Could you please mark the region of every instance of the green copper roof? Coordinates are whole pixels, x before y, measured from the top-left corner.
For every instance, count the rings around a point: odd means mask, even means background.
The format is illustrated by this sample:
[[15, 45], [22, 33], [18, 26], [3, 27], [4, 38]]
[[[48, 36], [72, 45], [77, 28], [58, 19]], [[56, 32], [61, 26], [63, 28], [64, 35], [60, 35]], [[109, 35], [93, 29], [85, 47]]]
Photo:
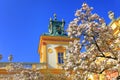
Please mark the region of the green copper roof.
[[64, 20], [60, 21], [57, 20], [56, 14], [54, 14], [54, 19], [51, 19], [50, 17], [49, 25], [48, 30], [49, 28], [49, 33], [45, 33], [44, 35], [55, 36], [67, 36], [65, 33], [64, 29], [65, 23], [65, 21]]

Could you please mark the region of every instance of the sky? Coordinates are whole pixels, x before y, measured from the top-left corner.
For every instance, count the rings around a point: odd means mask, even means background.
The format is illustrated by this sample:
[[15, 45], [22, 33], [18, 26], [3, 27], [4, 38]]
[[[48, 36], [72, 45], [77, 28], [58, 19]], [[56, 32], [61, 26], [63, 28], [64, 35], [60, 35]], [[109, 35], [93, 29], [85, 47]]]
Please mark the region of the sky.
[[65, 28], [66, 30], [70, 21], [72, 21], [75, 17], [74, 15], [76, 10], [81, 8], [82, 3], [85, 2], [89, 5], [89, 6], [94, 7], [93, 13], [96, 13], [105, 19], [106, 23], [109, 24], [110, 20], [108, 17], [108, 11], [112, 10], [113, 11], [115, 12], [115, 16], [116, 18], [120, 16], [120, 0], [0, 0], [0, 54], [2, 54], [3, 58], [1, 61], [2, 62], [8, 62], [8, 57], [11, 53], [13, 56], [13, 62], [39, 62], [38, 46], [41, 34], [49, 32], [48, 31], [49, 19], [52, 18], [53, 18], [53, 14], [56, 13], [57, 15], [57, 19], [60, 20], [64, 19], [66, 23]]

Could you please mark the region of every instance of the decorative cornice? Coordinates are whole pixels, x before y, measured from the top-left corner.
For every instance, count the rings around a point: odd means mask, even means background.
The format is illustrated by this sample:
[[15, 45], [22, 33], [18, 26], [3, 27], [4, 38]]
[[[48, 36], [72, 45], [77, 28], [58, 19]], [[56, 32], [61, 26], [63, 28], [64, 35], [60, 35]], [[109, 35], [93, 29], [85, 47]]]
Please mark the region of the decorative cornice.
[[[44, 46], [48, 44], [65, 44], [65, 45], [68, 45], [69, 44], [69, 42], [74, 41], [75, 39], [78, 39], [79, 40], [79, 38], [69, 38], [69, 37], [63, 37], [63, 36], [42, 36], [40, 37], [40, 43], [39, 43], [38, 52], [40, 55], [43, 55], [41, 54], [41, 48], [43, 45], [44, 44]], [[44, 44], [45, 43], [45, 44]]]
[[[41, 36], [41, 40], [48, 41], [68, 41], [66, 42], [75, 40], [75, 38], [72, 38], [72, 39], [68, 37], [65, 37], [61, 36], [63, 37], [59, 36]], [[77, 39], [77, 38], [76, 37], [76, 39]]]

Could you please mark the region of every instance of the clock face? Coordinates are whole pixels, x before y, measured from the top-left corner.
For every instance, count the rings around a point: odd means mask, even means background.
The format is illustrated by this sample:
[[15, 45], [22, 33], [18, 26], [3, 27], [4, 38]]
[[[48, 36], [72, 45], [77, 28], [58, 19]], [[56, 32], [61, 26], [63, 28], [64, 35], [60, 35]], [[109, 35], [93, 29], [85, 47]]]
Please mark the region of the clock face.
[[60, 26], [56, 26], [56, 31], [57, 29], [58, 34], [61, 34], [61, 27]]
[[58, 32], [60, 29], [60, 27], [57, 27]]

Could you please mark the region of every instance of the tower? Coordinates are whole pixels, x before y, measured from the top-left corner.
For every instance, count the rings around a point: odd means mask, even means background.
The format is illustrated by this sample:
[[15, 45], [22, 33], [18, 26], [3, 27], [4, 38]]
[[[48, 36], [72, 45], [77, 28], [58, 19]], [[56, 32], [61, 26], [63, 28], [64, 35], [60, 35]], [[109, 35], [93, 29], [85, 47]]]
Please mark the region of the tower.
[[40, 40], [38, 50], [39, 55], [40, 53], [40, 63], [44, 63], [46, 64], [46, 68], [51, 69], [60, 69], [62, 64], [65, 62], [63, 60], [65, 59], [67, 51], [68, 45], [70, 41], [73, 41], [73, 39], [70, 39], [65, 33], [64, 28], [65, 22], [64, 20], [60, 21], [57, 20], [56, 15], [54, 15], [54, 19], [50, 19], [49, 24], [49, 33], [46, 33], [41, 36], [40, 35]]

